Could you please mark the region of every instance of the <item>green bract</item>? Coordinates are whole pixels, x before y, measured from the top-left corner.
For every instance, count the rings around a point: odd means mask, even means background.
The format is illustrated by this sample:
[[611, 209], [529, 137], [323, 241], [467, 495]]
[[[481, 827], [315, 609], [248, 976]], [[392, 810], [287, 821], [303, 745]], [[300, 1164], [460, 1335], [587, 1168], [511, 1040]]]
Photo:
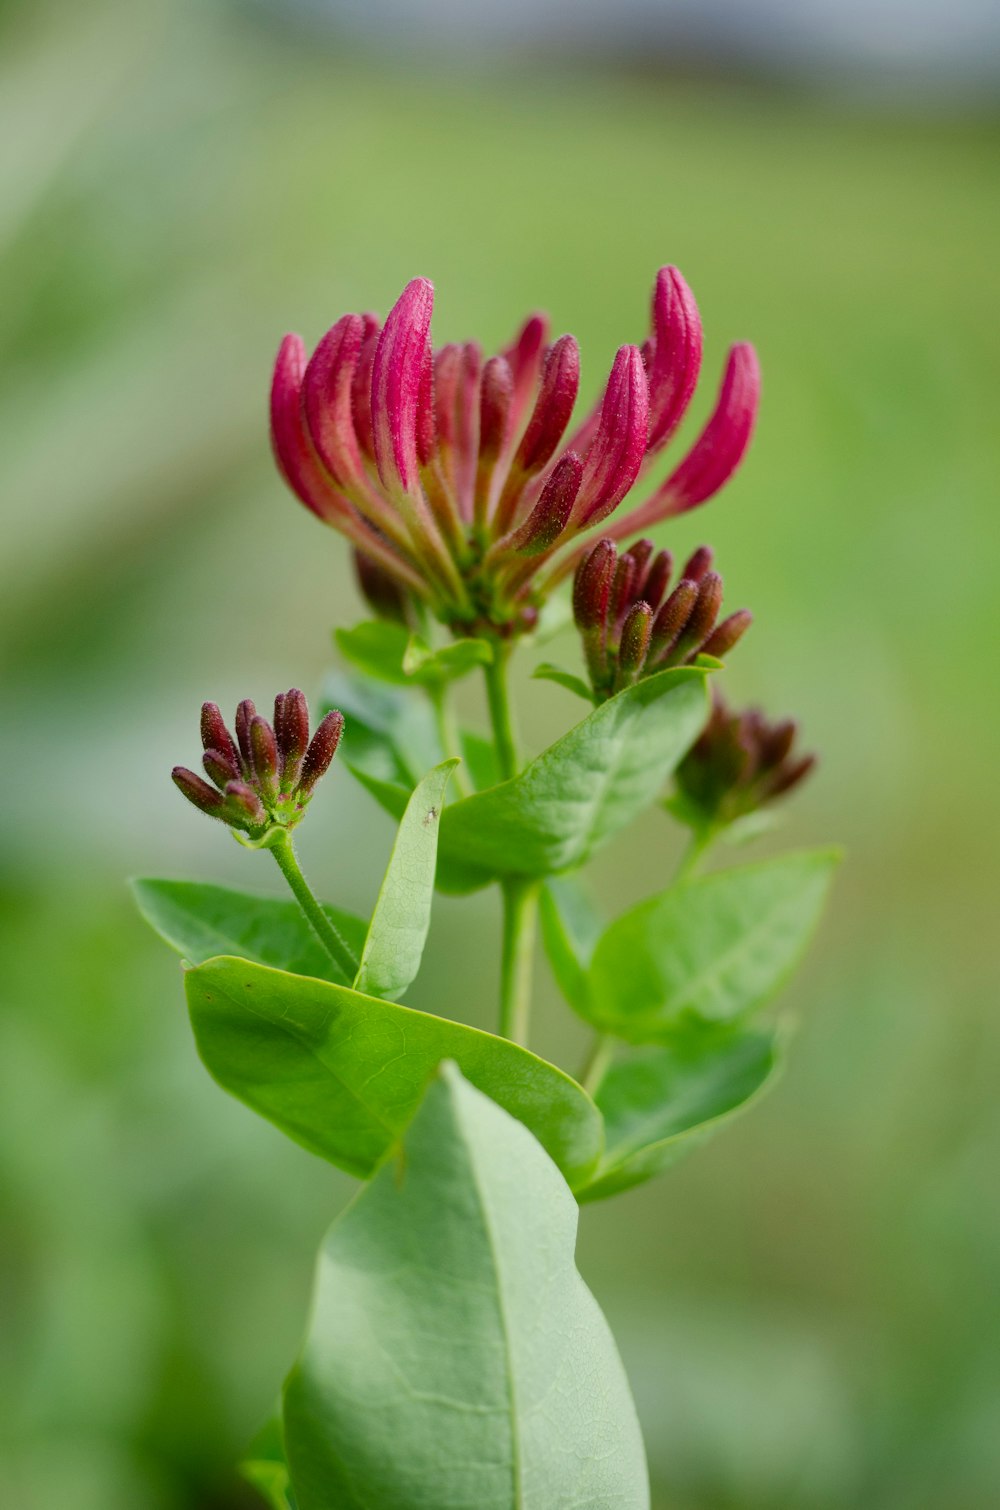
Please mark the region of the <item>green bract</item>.
[[200, 1057], [219, 1084], [306, 1148], [364, 1179], [391, 1148], [415, 1111], [429, 1077], [445, 1057], [456, 1061], [466, 1078], [529, 1127], [572, 1184], [584, 1182], [602, 1153], [601, 1118], [587, 1094], [567, 1075], [519, 1046], [474, 1028], [390, 1003], [323, 980], [306, 978], [232, 958], [219, 958], [187, 971], [184, 982]]
[[578, 1212], [557, 1169], [524, 1127], [467, 1084], [454, 1067], [444, 1066], [432, 1083], [400, 1149], [332, 1228], [322, 1248], [306, 1345], [285, 1389], [285, 1444], [299, 1510], [345, 1510], [350, 1507], [421, 1510], [647, 1510], [649, 1495], [643, 1448], [628, 1384], [608, 1326], [573, 1264]]

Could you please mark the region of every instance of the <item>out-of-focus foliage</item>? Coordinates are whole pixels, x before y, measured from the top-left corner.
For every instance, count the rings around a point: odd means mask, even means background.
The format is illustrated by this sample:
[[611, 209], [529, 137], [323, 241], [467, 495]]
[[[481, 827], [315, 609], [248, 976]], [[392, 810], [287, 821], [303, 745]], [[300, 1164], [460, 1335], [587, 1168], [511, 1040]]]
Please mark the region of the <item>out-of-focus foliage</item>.
[[[996, 710], [986, 679], [995, 627], [998, 329], [996, 121], [907, 115], [703, 81], [548, 70], [435, 72], [348, 54], [231, 6], [143, 0], [76, 6], [45, 0], [0, 8], [0, 494], [5, 502], [0, 604], [4, 675], [3, 1011], [0, 1017], [0, 1379], [5, 1495], [22, 1510], [161, 1510], [241, 1504], [229, 1469], [264, 1418], [303, 1327], [313, 1251], [350, 1184], [221, 1096], [195, 1061], [174, 961], [130, 911], [123, 874], [171, 872], [265, 887], [255, 861], [181, 803], [167, 772], [191, 756], [192, 709], [294, 683], [316, 693], [331, 655], [329, 627], [360, 617], [343, 546], [286, 496], [267, 455], [263, 398], [277, 338], [291, 326], [312, 340], [345, 309], [381, 308], [414, 272], [437, 280], [436, 336], [502, 342], [526, 308], [540, 304], [581, 338], [587, 393], [595, 392], [619, 342], [642, 335], [652, 271], [676, 261], [694, 286], [708, 327], [708, 371], [735, 337], [758, 342], [766, 383], [760, 428], [744, 472], [710, 508], [663, 534], [677, 551], [711, 539], [732, 593], [757, 619], [726, 679], [731, 697], [797, 715], [822, 772], [787, 809], [781, 847], [843, 839], [848, 849], [832, 917], [791, 996], [804, 1016], [788, 1075], [766, 1104], [660, 1181], [583, 1214], [579, 1263], [619, 1338], [636, 1391], [661, 1510], [937, 1510], [987, 1510], [1000, 1475], [997, 1269], [1000, 1029], [991, 982]], [[390, 825], [342, 771], [315, 804], [303, 858], [329, 902], [368, 915], [391, 847]], [[455, 1016], [496, 958], [494, 897], [440, 903], [413, 1006]], [[608, 915], [664, 887], [675, 859], [655, 816], [597, 860], [594, 891]], [[571, 695], [530, 678], [522, 660], [526, 733], [537, 750], [579, 715]], [[539, 1052], [571, 1056], [581, 1031], [549, 987], [539, 1014]], [[551, 656], [573, 665], [571, 636]]]

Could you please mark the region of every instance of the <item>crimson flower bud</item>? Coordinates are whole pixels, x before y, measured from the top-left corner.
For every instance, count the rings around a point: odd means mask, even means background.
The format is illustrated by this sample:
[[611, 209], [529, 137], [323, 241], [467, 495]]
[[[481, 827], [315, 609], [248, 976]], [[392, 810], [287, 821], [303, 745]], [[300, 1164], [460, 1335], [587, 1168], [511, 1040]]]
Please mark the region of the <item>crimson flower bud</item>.
[[514, 466], [524, 475], [532, 475], [546, 465], [553, 455], [569, 423], [578, 393], [580, 368], [579, 347], [573, 335], [563, 335], [552, 345], [545, 359], [538, 397], [517, 451]]
[[682, 569], [681, 577], [700, 584], [713, 563], [714, 553], [709, 546], [700, 546], [695, 550]]
[[673, 570], [673, 557], [669, 551], [659, 551], [653, 560], [643, 587], [643, 597], [655, 612], [660, 606], [667, 589]]
[[253, 828], [261, 826], [266, 823], [267, 813], [257, 792], [246, 782], [234, 781], [227, 784], [225, 791], [225, 815], [228, 821], [232, 821], [238, 826]]
[[580, 562], [574, 582], [573, 607], [575, 622], [582, 631], [587, 632], [604, 626], [607, 618], [610, 592], [616, 568], [616, 552], [613, 542], [607, 539], [600, 539]]
[[676, 774], [679, 815], [697, 829], [708, 830], [726, 825], [787, 793], [804, 780], [816, 763], [812, 754], [792, 759], [792, 748], [798, 731], [794, 722], [788, 720], [771, 725], [757, 708], [734, 715], [716, 690], [711, 714], [702, 734], [680, 764]]
[[335, 755], [344, 727], [343, 713], [333, 709], [322, 721], [313, 735], [304, 758], [298, 789], [301, 796], [310, 797], [316, 783], [328, 769]]
[[740, 640], [752, 623], [752, 614], [747, 610], [738, 610], [729, 616], [717, 626], [700, 648], [700, 653], [722, 659]]
[[250, 775], [253, 770], [253, 759], [250, 735], [250, 725], [253, 718], [256, 714], [256, 709], [252, 700], [246, 699], [239, 703], [234, 721], [239, 748], [242, 758], [241, 764], [245, 774]]
[[255, 714], [250, 724], [250, 737], [255, 785], [265, 800], [273, 800], [277, 796], [279, 785], [279, 765], [277, 744], [273, 728], [263, 716]]
[[650, 662], [658, 667], [664, 664], [687, 623], [698, 597], [698, 585], [689, 579], [682, 578], [659, 610], [653, 623], [649, 653]]
[[503, 448], [506, 439], [508, 422], [513, 394], [513, 379], [510, 366], [504, 357], [498, 356], [489, 359], [483, 368], [480, 397], [480, 430], [479, 443], [480, 457], [495, 459]]
[[293, 688], [285, 694], [279, 694], [275, 700], [275, 733], [280, 759], [282, 788], [288, 792], [298, 784], [302, 763], [309, 740], [309, 715], [306, 700], [301, 690]]
[[204, 749], [217, 751], [222, 756], [231, 761], [235, 768], [239, 769], [239, 757], [236, 746], [217, 705], [211, 701], [202, 704], [201, 717], [201, 736]]
[[203, 759], [203, 765], [210, 778], [221, 791], [225, 789], [227, 783], [240, 778], [241, 772], [238, 763], [222, 752], [209, 749], [204, 752]]
[[605, 393], [596, 434], [587, 455], [584, 477], [575, 512], [577, 522], [581, 528], [597, 523], [613, 511], [635, 482], [645, 452], [648, 424], [648, 386], [639, 348], [624, 345], [617, 353]]
[[654, 336], [648, 362], [650, 401], [649, 452], [659, 450], [670, 439], [687, 409], [697, 384], [702, 359], [702, 332], [700, 316], [692, 292], [676, 267], [660, 268], [654, 288], [652, 308]]
[[530, 557], [542, 554], [553, 546], [568, 525], [580, 486], [583, 473], [583, 464], [575, 453], [567, 452], [556, 465], [549, 477], [538, 501], [528, 518], [509, 540], [507, 547], [509, 551]]
[[172, 779], [177, 787], [192, 804], [210, 816], [219, 817], [225, 804], [221, 794], [193, 772], [183, 766], [175, 766], [172, 771]]
[[421, 400], [424, 396], [424, 366], [433, 306], [433, 286], [427, 279], [415, 278], [409, 283], [388, 316], [377, 343], [372, 372], [372, 417], [376, 460], [379, 476], [386, 487], [407, 492], [416, 487], [418, 478], [417, 432]]
[[653, 616], [652, 610], [647, 603], [640, 601], [632, 606], [625, 619], [622, 629], [618, 654], [618, 674], [616, 680], [616, 685], [625, 686], [636, 680], [644, 666], [650, 641]]

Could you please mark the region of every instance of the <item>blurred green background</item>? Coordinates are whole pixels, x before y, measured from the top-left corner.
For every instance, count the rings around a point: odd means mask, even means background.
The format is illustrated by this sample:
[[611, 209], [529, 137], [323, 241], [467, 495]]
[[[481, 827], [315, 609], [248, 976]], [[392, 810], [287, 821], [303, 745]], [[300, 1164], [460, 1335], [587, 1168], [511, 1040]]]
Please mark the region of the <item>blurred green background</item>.
[[[691, 429], [706, 412], [728, 342], [753, 338], [766, 372], [761, 425], [745, 471], [715, 503], [669, 531], [671, 545], [715, 544], [732, 604], [752, 605], [758, 622], [726, 675], [731, 696], [799, 715], [824, 764], [767, 848], [842, 839], [850, 853], [817, 948], [785, 998], [802, 1022], [788, 1073], [770, 1100], [664, 1179], [582, 1215], [579, 1262], [619, 1336], [646, 1431], [658, 1510], [988, 1510], [999, 1498], [1000, 1033], [995, 991], [996, 704], [998, 399], [998, 118], [983, 104], [944, 108], [714, 75], [520, 59], [451, 61], [343, 47], [271, 12], [203, 2], [10, 3], [0, 6], [0, 479], [4, 769], [10, 774], [0, 881], [4, 950], [0, 1023], [0, 1412], [4, 1502], [21, 1510], [170, 1510], [245, 1505], [230, 1466], [265, 1414], [299, 1340], [316, 1242], [352, 1186], [217, 1091], [195, 1060], [175, 961], [131, 911], [127, 874], [195, 875], [272, 888], [269, 870], [182, 804], [167, 780], [173, 762], [194, 762], [198, 703], [322, 684], [333, 626], [359, 615], [342, 542], [297, 507], [272, 470], [263, 416], [270, 361], [286, 328], [314, 340], [345, 309], [386, 309], [412, 274], [437, 280], [436, 338], [500, 341], [536, 305], [581, 338], [587, 391], [596, 392], [618, 343], [642, 336], [654, 269], [676, 261], [694, 285], [706, 324], [706, 376]], [[318, 889], [343, 906], [370, 906], [390, 841], [390, 826], [344, 772], [329, 783], [301, 846]], [[498, 910], [493, 895], [441, 902], [414, 1004], [488, 1024]], [[678, 839], [655, 814], [601, 857], [592, 880], [609, 911], [666, 884]], [[532, 654], [522, 656], [524, 726], [536, 748], [579, 714], [570, 696], [528, 680]], [[572, 1064], [582, 1038], [539, 966], [538, 1048]]]

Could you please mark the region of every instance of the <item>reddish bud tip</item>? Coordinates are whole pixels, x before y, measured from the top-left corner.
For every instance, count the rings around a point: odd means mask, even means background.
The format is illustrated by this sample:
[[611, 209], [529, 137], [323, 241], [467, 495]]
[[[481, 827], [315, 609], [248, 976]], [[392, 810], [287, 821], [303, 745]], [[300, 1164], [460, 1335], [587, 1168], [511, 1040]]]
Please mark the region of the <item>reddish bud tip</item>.
[[721, 576], [714, 572], [708, 572], [702, 580], [699, 589], [698, 597], [682, 636], [683, 643], [700, 647], [713, 630], [721, 608], [723, 597], [723, 584]]
[[760, 369], [754, 348], [746, 343], [740, 343], [731, 349], [715, 409], [702, 433], [688, 454], [663, 486], [660, 494], [670, 502], [664, 513], [676, 514], [697, 506], [718, 491], [734, 472], [745, 454], [753, 432], [760, 398]]
[[587, 456], [584, 475], [576, 510], [578, 525], [585, 527], [603, 519], [615, 509], [634, 483], [640, 469], [646, 445], [648, 422], [648, 386], [639, 347], [623, 345], [616, 356], [605, 393], [596, 433]]
[[215, 750], [231, 759], [234, 764], [238, 766], [238, 756], [235, 744], [218, 706], [210, 701], [202, 704], [200, 728], [203, 748]]
[[660, 606], [668, 587], [673, 571], [673, 559], [670, 551], [661, 551], [656, 555], [649, 569], [643, 589], [643, 597], [655, 612]]
[[487, 361], [482, 373], [480, 400], [480, 428], [479, 449], [481, 458], [495, 459], [502, 450], [506, 439], [514, 386], [510, 365], [503, 356], [494, 356]]
[[229, 783], [226, 788], [223, 814], [224, 820], [237, 826], [258, 827], [267, 821], [267, 813], [257, 793], [247, 783], [236, 781]]
[[418, 418], [424, 386], [424, 367], [433, 306], [433, 286], [427, 279], [417, 278], [408, 284], [387, 318], [377, 344], [372, 371], [372, 416], [377, 467], [383, 483], [388, 487], [397, 486], [407, 492], [416, 485], [418, 469], [417, 438]]
[[681, 576], [686, 579], [700, 583], [711, 567], [715, 555], [709, 546], [700, 546], [695, 550], [682, 569]]
[[563, 335], [550, 349], [545, 359], [539, 393], [531, 416], [517, 451], [515, 469], [526, 476], [536, 473], [551, 459], [568, 426], [578, 394], [580, 369], [579, 348], [573, 335]]
[[612, 582], [616, 570], [617, 552], [611, 539], [601, 538], [580, 562], [574, 579], [573, 600], [574, 619], [579, 629], [585, 633], [602, 627], [606, 622]]
[[510, 540], [510, 549], [528, 557], [541, 554], [551, 548], [562, 534], [569, 522], [582, 480], [583, 463], [575, 453], [567, 452], [554, 467], [532, 512]]
[[670, 439], [687, 409], [697, 384], [702, 358], [702, 326], [694, 296], [677, 268], [670, 266], [659, 269], [654, 287], [652, 306], [653, 337], [648, 362], [650, 405], [648, 450], [652, 452], [660, 449]]
[[803, 757], [793, 764], [778, 772], [776, 776], [768, 785], [767, 796], [771, 798], [787, 794], [804, 780], [817, 766], [817, 757], [811, 754]]
[[222, 792], [229, 782], [239, 778], [241, 773], [237, 761], [222, 751], [207, 749], [203, 756], [203, 765], [207, 774], [218, 788]]
[[245, 773], [249, 775], [253, 770], [253, 761], [250, 734], [250, 724], [256, 713], [255, 703], [250, 699], [245, 699], [239, 703], [234, 721], [239, 748], [242, 758], [242, 766]]
[[287, 790], [294, 788], [298, 781], [302, 763], [309, 740], [309, 714], [306, 698], [299, 689], [293, 688], [285, 694], [279, 694], [275, 701], [275, 733], [280, 759], [282, 787]]
[[698, 597], [698, 583], [682, 578], [659, 610], [653, 624], [649, 654], [651, 660], [662, 661], [670, 652], [687, 624]]
[[250, 722], [249, 730], [252, 758], [252, 766], [257, 788], [261, 796], [267, 801], [273, 801], [278, 792], [279, 759], [275, 733], [268, 721], [262, 715], [255, 715]]
[[177, 787], [188, 800], [201, 811], [212, 817], [219, 817], [224, 807], [223, 796], [195, 773], [182, 766], [175, 766], [172, 771], [172, 779]]
[[[729, 616], [716, 627], [700, 649], [700, 653], [711, 655], [721, 659], [727, 655], [744, 635], [752, 623], [752, 614], [747, 610], [738, 610]], [[794, 725], [792, 725], [792, 736], [794, 739]]]
[[640, 601], [632, 606], [626, 617], [622, 628], [619, 652], [619, 666], [622, 673], [632, 681], [644, 665], [650, 642], [653, 618], [653, 612], [647, 603]]
[[361, 316], [364, 324], [363, 338], [352, 383], [352, 409], [356, 436], [360, 448], [369, 459], [374, 459], [375, 453], [374, 427], [372, 417], [372, 375], [380, 331], [380, 323], [374, 315], [368, 314]]
[[299, 792], [304, 796], [310, 795], [317, 782], [330, 766], [340, 741], [344, 725], [344, 718], [341, 712], [333, 709], [322, 721], [313, 735], [304, 758], [299, 784]]

